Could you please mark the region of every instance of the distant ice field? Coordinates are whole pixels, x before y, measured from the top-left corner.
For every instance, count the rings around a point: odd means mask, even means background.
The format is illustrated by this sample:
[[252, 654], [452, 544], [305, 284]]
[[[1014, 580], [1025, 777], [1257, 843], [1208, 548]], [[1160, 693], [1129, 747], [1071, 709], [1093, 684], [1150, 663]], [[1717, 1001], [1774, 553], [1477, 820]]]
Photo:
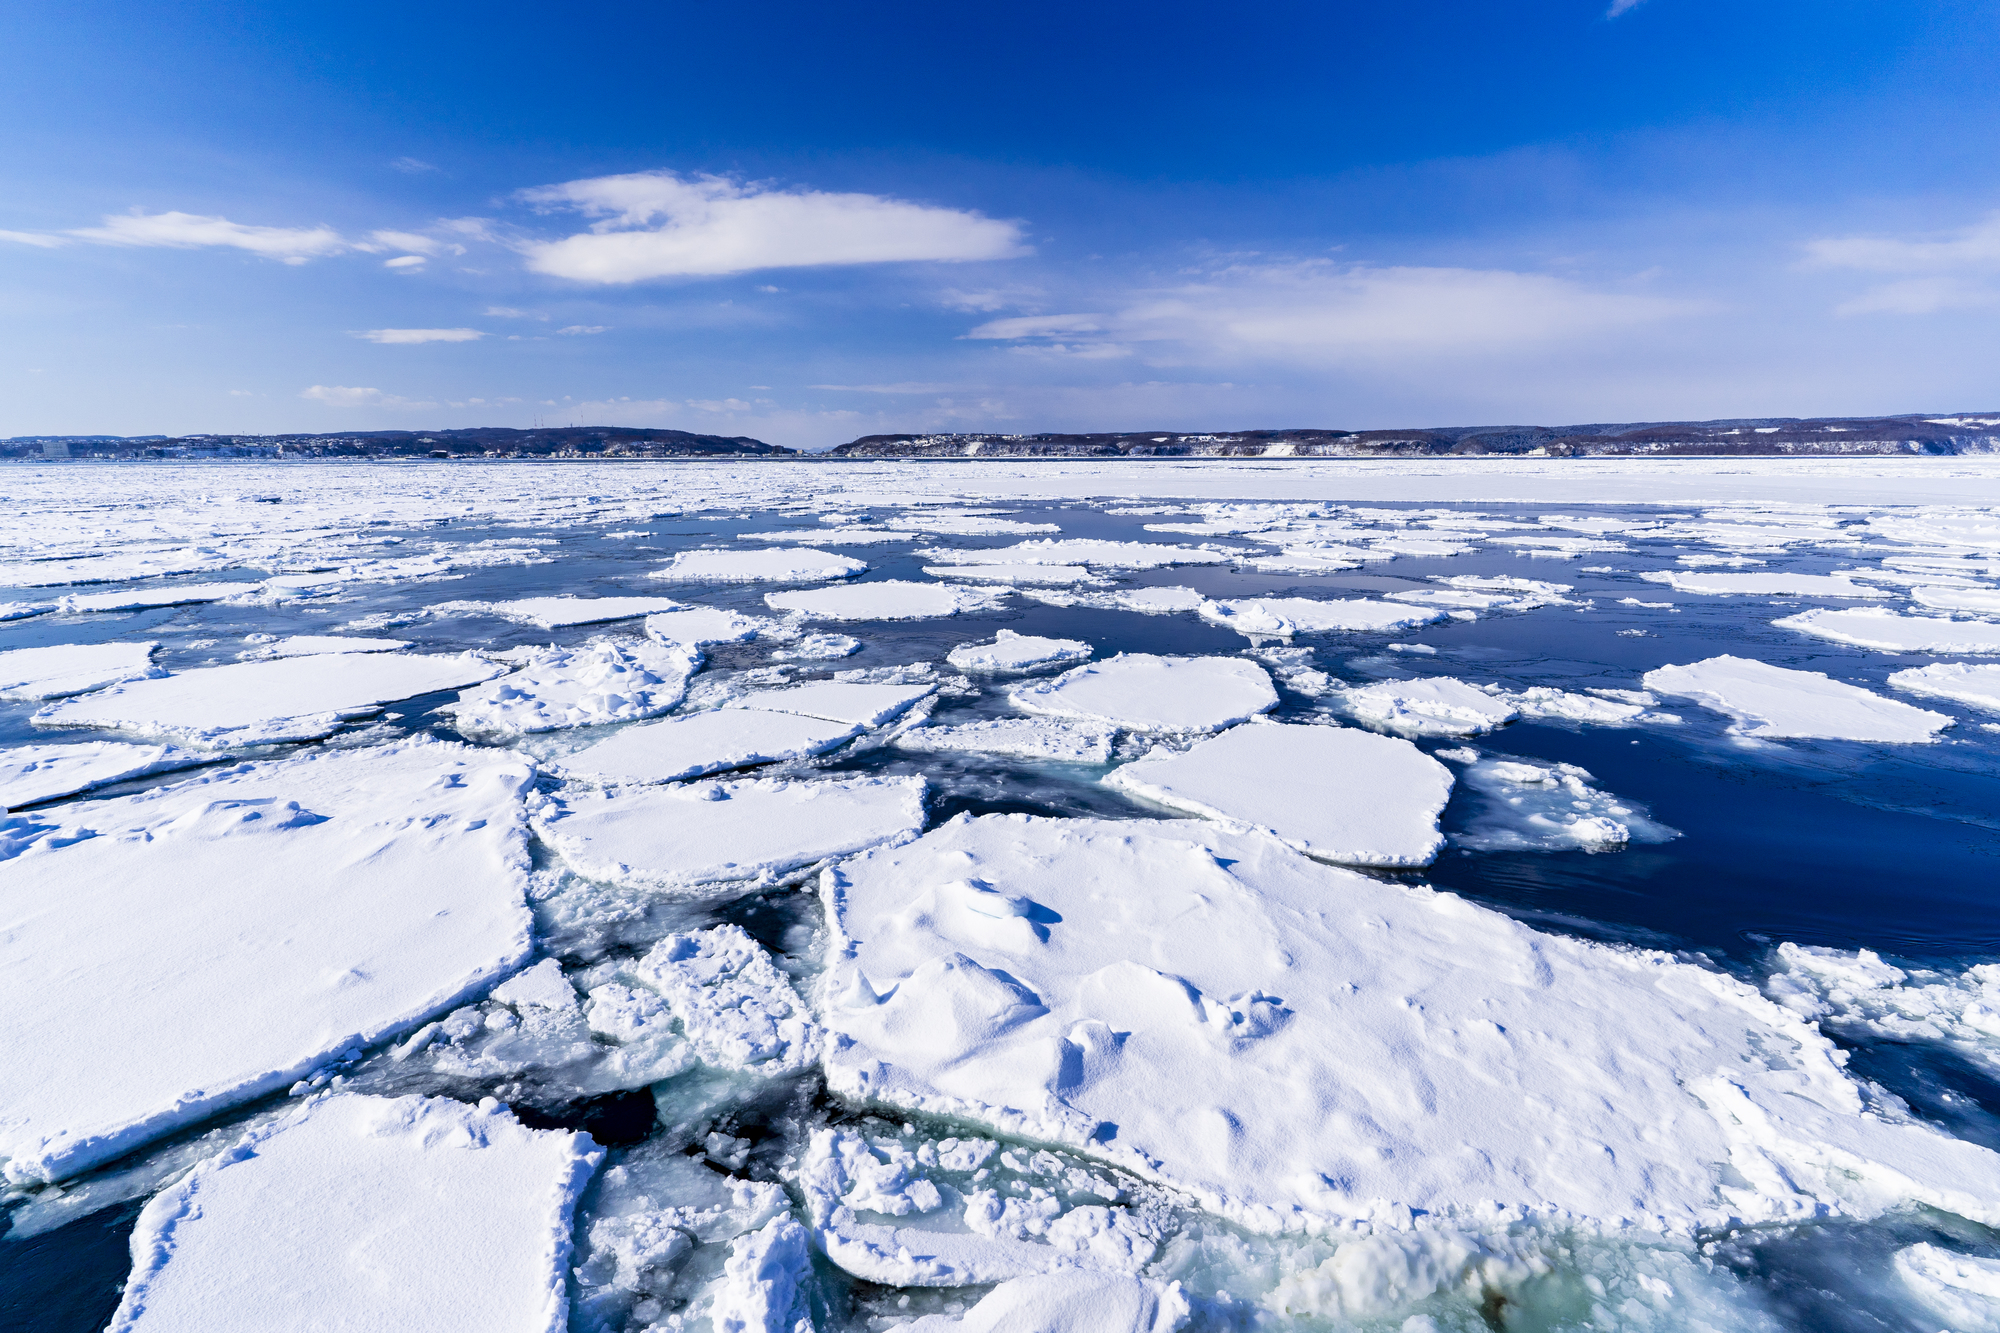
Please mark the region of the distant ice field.
[[2000, 459], [1309, 462], [1305, 463], [10, 465], [0, 591], [0, 952], [33, 1047], [0, 1082], [0, 1311], [25, 1330], [247, 1326], [303, 1297], [229, 1255], [314, 1254], [313, 1316], [334, 1327], [506, 1320], [549, 1330], [1446, 1330], [2000, 1328], [2000, 686]]

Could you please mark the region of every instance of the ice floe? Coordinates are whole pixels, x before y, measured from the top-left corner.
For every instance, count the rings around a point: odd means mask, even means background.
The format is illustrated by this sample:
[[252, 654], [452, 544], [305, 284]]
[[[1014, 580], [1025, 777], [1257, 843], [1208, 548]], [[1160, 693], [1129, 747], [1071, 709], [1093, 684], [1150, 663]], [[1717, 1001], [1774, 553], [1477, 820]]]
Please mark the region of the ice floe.
[[1894, 966], [1869, 949], [1849, 951], [1784, 942], [1775, 950], [1775, 968], [1764, 984], [1768, 995], [1791, 1010], [1847, 1036], [1906, 1042], [1934, 1042], [1950, 1047], [1969, 1060], [2000, 1074], [2000, 964], [1979, 963], [1958, 972]]
[[1353, 688], [1336, 688], [1329, 691], [1334, 702], [1356, 719], [1409, 737], [1461, 737], [1481, 734], [1519, 718], [1521, 709], [1497, 689], [1477, 687], [1452, 676], [1390, 681]]
[[2000, 1260], [1957, 1253], [1929, 1243], [1921, 1243], [1898, 1250], [1891, 1263], [1898, 1278], [1923, 1307], [1954, 1333], [2000, 1333]]
[[831, 1033], [824, 1062], [831, 1090], [853, 1101], [914, 1109], [1070, 1147], [1183, 1191], [1209, 1209], [1263, 1232], [1357, 1224], [1408, 1228], [1412, 1213], [1496, 1225], [1539, 1216], [1589, 1230], [1685, 1233], [1698, 1226], [1820, 1216], [1829, 1208], [1861, 1217], [1920, 1201], [1978, 1220], [2000, 1219], [2000, 1155], [1872, 1106], [1833, 1045], [1810, 1025], [1731, 978], [1666, 956], [1546, 935], [1448, 894], [1376, 881], [1310, 860], [1269, 837], [1200, 823], [987, 818], [955, 820], [907, 847], [865, 853], [825, 873], [822, 892], [834, 940], [817, 1001]]
[[1066, 592], [1022, 587], [1019, 594], [1032, 600], [1065, 608], [1080, 607], [1095, 609], [1132, 611], [1144, 614], [1171, 614], [1200, 610], [1208, 601], [1201, 593], [1186, 587], [1167, 586], [1103, 592]]
[[2000, 615], [2000, 590], [1988, 587], [1941, 586], [1920, 586], [1911, 589], [1911, 600], [1924, 607], [1940, 610], [1988, 615]]
[[1010, 584], [1067, 585], [1085, 584], [1098, 581], [1090, 569], [1082, 566], [1018, 564], [998, 564], [994, 565], [943, 565], [922, 567], [925, 573], [934, 577]]
[[1386, 632], [1413, 628], [1443, 620], [1448, 612], [1430, 607], [1416, 607], [1367, 598], [1326, 600], [1295, 598], [1252, 598], [1205, 602], [1200, 608], [1202, 618], [1251, 637], [1291, 637], [1298, 634], [1337, 631]]
[[860, 734], [866, 728], [857, 724], [748, 708], [711, 710], [625, 728], [604, 740], [554, 761], [554, 767], [567, 776], [597, 783], [657, 783], [823, 753]]
[[886, 580], [824, 589], [766, 594], [765, 602], [775, 610], [795, 613], [808, 619], [824, 619], [844, 621], [925, 619], [999, 608], [1007, 594], [1004, 590], [943, 583]]
[[1277, 555], [1253, 556], [1245, 562], [1262, 572], [1276, 574], [1312, 574], [1336, 572], [1360, 567], [1366, 554], [1339, 547], [1307, 548], [1285, 548]]
[[715, 1068], [769, 1077], [799, 1073], [820, 1059], [823, 1034], [767, 952], [737, 925], [728, 924], [668, 937], [639, 958], [615, 960], [595, 971], [606, 976], [591, 987], [585, 1011], [591, 1030], [601, 1038], [623, 1045], [652, 1041], [675, 1028], [696, 1058]]
[[1086, 1333], [1175, 1333], [1187, 1326], [1192, 1309], [1179, 1283], [1116, 1275], [1068, 1271], [1002, 1282], [960, 1318], [941, 1314], [926, 1315], [903, 1326], [910, 1333]]
[[963, 671], [1021, 671], [1056, 663], [1081, 661], [1090, 657], [1095, 649], [1086, 641], [1024, 635], [1002, 628], [991, 644], [965, 644], [953, 649], [947, 656], [947, 662]]
[[406, 1031], [516, 968], [529, 954], [523, 793], [532, 775], [514, 756], [432, 741], [412, 741], [236, 767], [133, 796], [5, 818], [0, 839], [0, 1009], [8, 1013], [13, 1051], [0, 1067], [0, 1169], [13, 1182], [60, 1178], [124, 1153], [147, 1140], [292, 1083], [331, 1059]]
[[864, 726], [877, 726], [901, 714], [934, 691], [935, 686], [926, 682], [911, 684], [838, 681], [815, 681], [791, 688], [756, 691], [731, 700], [725, 708], [787, 713]]
[[45, 707], [31, 719], [38, 726], [110, 728], [162, 736], [214, 748], [317, 739], [331, 734], [347, 720], [372, 714], [390, 702], [487, 681], [507, 668], [470, 653], [450, 655], [368, 654], [319, 655], [202, 668], [122, 685]]
[[1276, 707], [1278, 699], [1267, 673], [1256, 663], [1225, 657], [1174, 657], [1129, 653], [1072, 669], [1056, 678], [1015, 685], [1009, 700], [1022, 711], [1145, 732], [1209, 732], [1238, 723]]
[[0, 749], [0, 812], [65, 796], [133, 778], [209, 763], [208, 757], [166, 745], [141, 745], [101, 741], [64, 745], [33, 745]]
[[246, 641], [255, 645], [238, 655], [247, 660], [263, 660], [328, 654], [394, 652], [410, 646], [406, 640], [336, 635], [294, 635], [281, 638], [250, 636]]
[[718, 608], [690, 607], [647, 616], [644, 627], [647, 635], [658, 642], [682, 644], [692, 649], [707, 645], [746, 642], [775, 629], [778, 623], [769, 619]]
[[854, 654], [862, 648], [862, 642], [850, 636], [834, 633], [804, 635], [771, 652], [772, 658], [780, 661], [793, 660], [819, 661], [834, 660]]
[[282, 1327], [401, 1328], [455, 1326], [525, 1333], [564, 1333], [572, 1213], [602, 1154], [585, 1134], [524, 1128], [492, 1098], [475, 1107], [444, 1099], [320, 1096], [200, 1165], [145, 1206], [132, 1236], [134, 1266], [110, 1326], [117, 1333], [226, 1333]]
[[552, 803], [535, 817], [536, 830], [578, 874], [601, 881], [682, 890], [726, 882], [766, 882], [824, 859], [914, 837], [923, 828], [925, 784], [921, 778], [862, 778], [823, 781], [747, 780], [576, 794]]
[[1580, 766], [1564, 763], [1545, 764], [1498, 756], [1482, 756], [1474, 749], [1439, 750], [1440, 757], [1465, 764], [1460, 781], [1476, 795], [1474, 816], [1452, 839], [1457, 845], [1482, 851], [1613, 850], [1634, 842], [1659, 844], [1679, 836], [1677, 831], [1652, 820], [1643, 806], [1616, 797], [1591, 785], [1594, 777]]
[[469, 735], [511, 736], [570, 727], [639, 720], [663, 714], [680, 703], [686, 693], [687, 680], [700, 661], [691, 649], [675, 643], [599, 640], [574, 648], [529, 649], [518, 671], [463, 692], [457, 702], [439, 710], [453, 716], [456, 728]]
[[1738, 574], [1692, 573], [1680, 570], [1642, 572], [1641, 579], [1671, 585], [1676, 591], [1715, 595], [1813, 596], [1858, 599], [1883, 598], [1892, 595], [1882, 590], [1858, 584], [1843, 575], [1818, 575], [1798, 573], [1758, 573]]
[[80, 694], [117, 683], [164, 676], [166, 672], [151, 661], [157, 642], [60, 645], [0, 651], [0, 700], [41, 700]]
[[918, 726], [902, 731], [893, 742], [899, 748], [920, 752], [1001, 754], [1019, 758], [1093, 764], [1109, 763], [1117, 728], [1048, 718], [1005, 718], [951, 726]]
[[1110, 786], [1171, 809], [1270, 831], [1287, 843], [1319, 859], [1367, 866], [1410, 867], [1430, 864], [1444, 841], [1437, 822], [1452, 789], [1451, 771], [1407, 741], [1344, 727], [1258, 723], [1235, 727], [1180, 754], [1163, 749], [1116, 769], [1103, 780]]
[[1940, 663], [1918, 668], [1908, 668], [1892, 673], [1887, 682], [1892, 689], [1923, 696], [1948, 700], [1991, 712], [2000, 712], [2000, 664]]
[[1817, 608], [1771, 622], [1776, 626], [1840, 642], [1895, 653], [1909, 652], [1985, 654], [2000, 653], [2000, 622], [1954, 620], [1940, 616], [1909, 616], [1883, 608], [1836, 610]]
[[141, 589], [131, 589], [103, 593], [67, 595], [56, 600], [57, 609], [68, 613], [105, 612], [216, 602], [231, 598], [254, 595], [260, 591], [260, 584], [244, 582], [227, 582]]
[[688, 551], [676, 555], [665, 567], [651, 572], [650, 577], [671, 580], [719, 582], [815, 582], [854, 576], [868, 569], [865, 562], [839, 554], [807, 548], [772, 548], [755, 550], [711, 549]]
[[1821, 673], [1785, 668], [1728, 654], [1693, 663], [1656, 668], [1642, 678], [1646, 688], [1669, 696], [1684, 697], [1734, 718], [1730, 731], [1755, 738], [1815, 738], [1908, 743], [1928, 742], [1953, 722], [1948, 716], [1880, 696], [1860, 687], [1836, 681]]
[[1085, 566], [1095, 568], [1145, 570], [1185, 564], [1215, 564], [1227, 562], [1234, 556], [1232, 552], [1155, 543], [1061, 538], [1032, 540], [1005, 548], [972, 549], [932, 548], [920, 553], [941, 564], [968, 565], [1008, 565]]
[[602, 597], [550, 596], [506, 601], [464, 601], [441, 603], [428, 608], [432, 615], [488, 615], [548, 629], [637, 618], [678, 609], [681, 604], [667, 597]]

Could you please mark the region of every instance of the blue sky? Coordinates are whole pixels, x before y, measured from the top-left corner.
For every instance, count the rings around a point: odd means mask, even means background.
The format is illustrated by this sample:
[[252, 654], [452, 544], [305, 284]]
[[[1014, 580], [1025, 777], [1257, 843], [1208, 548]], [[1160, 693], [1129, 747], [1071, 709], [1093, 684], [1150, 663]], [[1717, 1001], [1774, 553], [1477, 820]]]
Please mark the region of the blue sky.
[[1993, 353], [2000, 307], [2000, 92], [1986, 75], [2000, 51], [2000, 0], [1463, 4], [592, 5], [142, 5], [17, 4], [0, 19], [9, 65], [0, 110], [0, 434], [372, 429], [543, 422], [673, 426], [817, 448], [872, 431], [1325, 427], [1952, 411], [2000, 408]]

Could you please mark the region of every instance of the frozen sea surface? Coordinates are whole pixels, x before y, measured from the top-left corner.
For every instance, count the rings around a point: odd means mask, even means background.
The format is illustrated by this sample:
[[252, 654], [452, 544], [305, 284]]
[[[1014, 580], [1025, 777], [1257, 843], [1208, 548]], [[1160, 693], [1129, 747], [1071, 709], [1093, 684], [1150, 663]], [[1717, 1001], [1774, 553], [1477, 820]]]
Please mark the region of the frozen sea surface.
[[0, 1000], [15, 1038], [0, 1066], [0, 1322], [30, 1330], [273, 1325], [300, 1299], [356, 1325], [848, 1333], [924, 1330], [1897, 1330], [2000, 1328], [2000, 930], [1990, 887], [2000, 842], [2000, 467], [1977, 459], [1172, 464], [13, 466], [0, 565]]

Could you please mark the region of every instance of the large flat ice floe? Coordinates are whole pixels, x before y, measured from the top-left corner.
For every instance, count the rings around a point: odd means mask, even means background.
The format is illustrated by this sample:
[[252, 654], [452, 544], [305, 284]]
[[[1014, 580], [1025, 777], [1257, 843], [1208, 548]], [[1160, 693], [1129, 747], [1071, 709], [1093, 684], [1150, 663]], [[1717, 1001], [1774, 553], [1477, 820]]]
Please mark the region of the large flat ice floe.
[[1408, 1224], [1412, 1211], [1487, 1227], [1531, 1216], [1590, 1229], [1683, 1233], [1702, 1225], [1881, 1211], [1920, 1201], [1981, 1221], [2000, 1220], [2000, 1155], [1870, 1105], [1834, 1046], [1812, 1026], [1733, 979], [1666, 956], [1543, 934], [1449, 894], [1377, 881], [1310, 860], [1272, 838], [1202, 823], [987, 818], [955, 820], [905, 847], [866, 853], [824, 873], [822, 892], [834, 941], [817, 1000], [830, 1034], [824, 1064], [832, 1091], [854, 1101], [917, 1109], [1067, 1146], [1186, 1192], [1206, 1207], [1260, 1231]]
[[464, 692], [457, 703], [440, 710], [451, 714], [462, 733], [490, 736], [511, 736], [578, 726], [647, 719], [669, 711], [685, 697], [687, 682], [699, 661], [693, 650], [678, 644], [599, 640], [578, 647], [531, 649], [517, 672]]
[[407, 641], [395, 639], [334, 635], [295, 635], [282, 638], [255, 635], [249, 640], [254, 646], [238, 655], [246, 660], [257, 660], [345, 653], [395, 652], [410, 646]]
[[1733, 717], [1731, 732], [1757, 738], [1815, 738], [1908, 743], [1929, 742], [1953, 721], [1945, 715], [1886, 698], [1865, 689], [1834, 680], [1821, 673], [1779, 667], [1762, 662], [1725, 655], [1689, 664], [1660, 667], [1644, 675], [1645, 688], [1667, 695], [1685, 697]]
[[991, 644], [965, 644], [953, 649], [947, 656], [947, 662], [963, 671], [999, 672], [1027, 670], [1056, 663], [1081, 661], [1089, 658], [1094, 650], [1087, 641], [1024, 635], [1001, 628]]
[[599, 783], [656, 783], [823, 753], [860, 734], [864, 727], [859, 724], [746, 708], [712, 710], [626, 728], [604, 740], [556, 761], [556, 767], [566, 776]]
[[551, 596], [507, 601], [465, 601], [442, 603], [429, 608], [433, 615], [489, 615], [548, 629], [629, 619], [677, 610], [681, 604], [667, 597], [600, 597]]
[[1670, 570], [1641, 573], [1640, 578], [1669, 585], [1677, 591], [1716, 595], [1814, 596], [1838, 598], [1872, 599], [1892, 596], [1888, 592], [1856, 583], [1843, 575], [1817, 575], [1793, 573], [1755, 573], [1733, 574]]
[[1001, 1282], [962, 1316], [926, 1315], [903, 1326], [907, 1333], [1067, 1333], [1176, 1333], [1187, 1326], [1192, 1309], [1179, 1283], [1093, 1272], [1065, 1271]]
[[1909, 668], [1892, 673], [1887, 680], [1891, 688], [1908, 693], [1956, 702], [1991, 712], [2000, 712], [2000, 664], [1941, 663], [1918, 668]]
[[67, 595], [57, 600], [57, 609], [71, 613], [120, 611], [215, 602], [234, 597], [256, 594], [262, 585], [246, 582], [226, 582], [124, 590], [113, 592]]
[[1234, 557], [1231, 552], [1144, 542], [1124, 542], [1090, 539], [1042, 539], [1023, 542], [1010, 547], [973, 550], [942, 548], [924, 550], [925, 557], [958, 565], [1028, 565], [1073, 566], [1137, 570], [1161, 568], [1177, 565], [1225, 563]]
[[1257, 723], [1233, 728], [1180, 754], [1161, 749], [1106, 776], [1106, 784], [1174, 810], [1268, 830], [1292, 846], [1323, 860], [1369, 866], [1412, 867], [1430, 864], [1444, 841], [1437, 824], [1454, 782], [1448, 769], [1406, 741], [1351, 728]]
[[846, 681], [817, 681], [798, 686], [758, 691], [730, 700], [726, 708], [790, 714], [864, 726], [877, 726], [901, 714], [932, 693], [936, 686], [927, 683], [905, 684]]
[[415, 741], [236, 767], [138, 795], [0, 820], [0, 1011], [9, 1015], [10, 1057], [0, 1063], [0, 1157], [10, 1181], [49, 1180], [72, 1174], [225, 1108], [285, 1087], [350, 1048], [371, 1045], [417, 1025], [516, 968], [530, 952], [523, 795], [532, 775], [516, 757], [438, 742]]
[[121, 682], [165, 676], [166, 672], [151, 661], [157, 642], [45, 646], [0, 652], [0, 700], [44, 700], [83, 693]]
[[1449, 612], [1441, 609], [1406, 605], [1371, 599], [1255, 598], [1206, 602], [1199, 608], [1202, 618], [1252, 637], [1291, 637], [1298, 634], [1337, 631], [1385, 632], [1419, 627], [1444, 619]]
[[555, 802], [535, 817], [537, 831], [577, 873], [601, 881], [680, 890], [727, 882], [765, 882], [813, 863], [885, 843], [907, 841], [921, 831], [925, 818], [923, 778], [863, 778], [825, 781], [748, 780], [577, 794]]
[[997, 564], [993, 565], [952, 565], [924, 566], [924, 573], [936, 578], [959, 579], [997, 583], [1041, 585], [1072, 585], [1092, 583], [1098, 581], [1090, 569], [1082, 566], [1019, 564]]
[[1116, 728], [1110, 725], [1082, 723], [1052, 718], [1005, 718], [950, 726], [919, 726], [903, 731], [894, 742], [898, 748], [927, 753], [991, 753], [1021, 758], [1104, 765], [1110, 761]]
[[140, 745], [103, 741], [64, 745], [35, 745], [0, 749], [0, 812], [77, 793], [124, 780], [208, 763], [208, 757], [167, 745]]
[[1239, 723], [1275, 707], [1279, 699], [1267, 673], [1255, 663], [1226, 657], [1166, 657], [1147, 654], [1121, 654], [1113, 658], [1079, 667], [1054, 678], [1015, 686], [1008, 697], [1015, 706], [1026, 712], [1145, 732], [1208, 732]]
[[651, 572], [649, 577], [668, 580], [710, 582], [814, 582], [850, 577], [866, 571], [867, 563], [844, 555], [810, 548], [772, 548], [752, 550], [732, 549], [709, 549], [681, 552], [664, 567]]
[[1510, 722], [1520, 715], [1519, 706], [1496, 691], [1481, 688], [1454, 677], [1434, 677], [1386, 682], [1338, 691], [1334, 700], [1357, 720], [1410, 737], [1460, 737], [1480, 734]]
[[704, 607], [690, 607], [647, 616], [644, 632], [651, 638], [662, 643], [678, 643], [693, 649], [713, 644], [746, 642], [776, 627], [778, 622], [723, 609]]
[[110, 1327], [116, 1333], [247, 1333], [276, 1328], [410, 1329], [451, 1327], [526, 1333], [560, 1333], [567, 1328], [566, 1278], [572, 1213], [602, 1154], [587, 1135], [526, 1129], [491, 1098], [475, 1107], [444, 1099], [321, 1096], [204, 1162], [145, 1206], [132, 1237], [135, 1264]]
[[999, 608], [1007, 595], [1004, 590], [955, 584], [888, 580], [831, 588], [767, 594], [764, 601], [775, 610], [794, 613], [805, 618], [842, 621], [926, 619]]
[[308, 740], [328, 736], [348, 720], [369, 715], [390, 702], [487, 681], [507, 668], [470, 653], [450, 655], [354, 654], [319, 655], [196, 669], [159, 678], [136, 681], [49, 706], [36, 713], [32, 721], [39, 726], [111, 728], [164, 737], [213, 748]]
[[1771, 622], [1776, 626], [1843, 643], [1894, 653], [1912, 652], [1935, 653], [2000, 654], [2000, 622], [1955, 620], [1940, 616], [1903, 615], [1884, 608], [1861, 608], [1846, 610], [1814, 609]]

